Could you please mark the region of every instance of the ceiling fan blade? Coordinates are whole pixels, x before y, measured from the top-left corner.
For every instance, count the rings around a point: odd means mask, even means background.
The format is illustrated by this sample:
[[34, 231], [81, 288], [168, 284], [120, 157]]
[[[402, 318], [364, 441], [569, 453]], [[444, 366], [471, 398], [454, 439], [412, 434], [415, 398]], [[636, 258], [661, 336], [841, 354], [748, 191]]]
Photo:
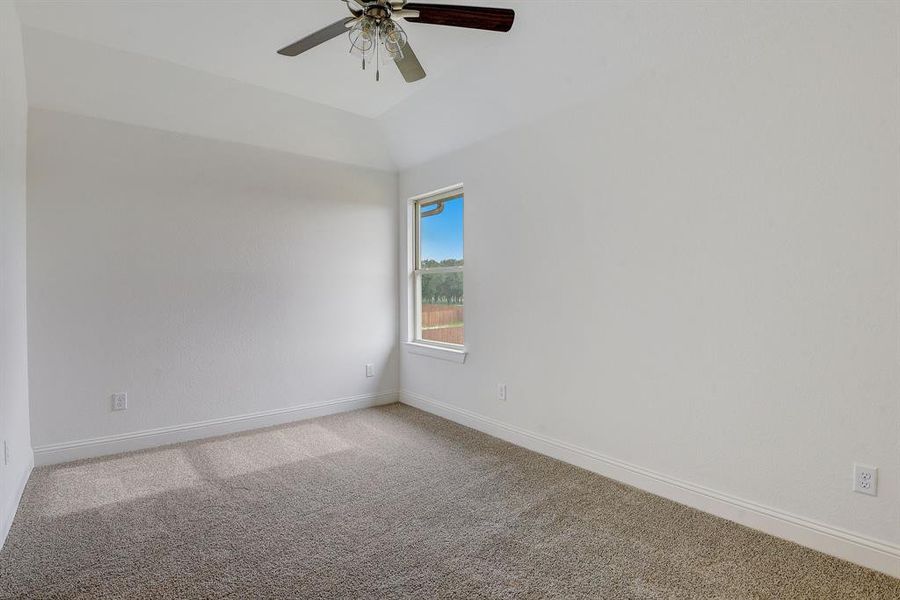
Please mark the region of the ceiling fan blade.
[[403, 57], [395, 61], [399, 70], [407, 83], [411, 83], [423, 79], [426, 74], [421, 64], [409, 44], [402, 49]]
[[356, 19], [353, 17], [348, 17], [338, 21], [295, 42], [279, 50], [278, 54], [289, 56], [296, 56], [320, 44], [347, 32], [347, 25]]
[[411, 2], [402, 6], [403, 10], [418, 11], [419, 15], [415, 17], [405, 17], [405, 20], [411, 22], [480, 29], [502, 32], [506, 32], [511, 29], [515, 14], [512, 9], [436, 4], [426, 4]]

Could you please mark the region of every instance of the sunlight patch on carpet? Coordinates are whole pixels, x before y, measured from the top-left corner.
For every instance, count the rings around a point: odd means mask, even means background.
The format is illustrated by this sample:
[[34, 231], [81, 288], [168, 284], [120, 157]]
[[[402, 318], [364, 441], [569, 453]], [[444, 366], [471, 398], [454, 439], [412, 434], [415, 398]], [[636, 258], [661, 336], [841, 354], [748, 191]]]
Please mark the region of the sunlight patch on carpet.
[[44, 516], [62, 516], [91, 510], [102, 506], [129, 501], [198, 485], [202, 480], [182, 448], [170, 448], [142, 454], [126, 455], [84, 463], [77, 463], [60, 467], [50, 472], [42, 483], [42, 512]]

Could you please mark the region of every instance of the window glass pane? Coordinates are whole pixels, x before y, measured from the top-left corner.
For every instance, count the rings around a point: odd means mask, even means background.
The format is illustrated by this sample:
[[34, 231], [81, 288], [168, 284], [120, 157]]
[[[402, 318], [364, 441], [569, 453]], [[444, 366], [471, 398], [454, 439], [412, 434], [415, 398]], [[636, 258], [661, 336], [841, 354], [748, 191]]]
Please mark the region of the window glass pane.
[[421, 335], [423, 340], [433, 341], [454, 344], [464, 345], [463, 291], [463, 273], [459, 272], [443, 273], [426, 273], [421, 274], [420, 286], [421, 292]]
[[420, 231], [420, 268], [426, 268], [440, 266], [455, 266], [463, 264], [463, 197], [459, 196], [436, 203], [419, 205]]

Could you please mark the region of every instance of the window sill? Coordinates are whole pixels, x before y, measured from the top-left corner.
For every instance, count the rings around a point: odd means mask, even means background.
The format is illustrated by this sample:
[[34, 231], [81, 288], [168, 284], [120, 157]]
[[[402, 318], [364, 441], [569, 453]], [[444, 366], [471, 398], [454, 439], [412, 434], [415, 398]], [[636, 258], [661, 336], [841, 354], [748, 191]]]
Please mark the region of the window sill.
[[415, 342], [405, 342], [404, 345], [409, 353], [445, 360], [462, 364], [466, 361], [467, 351], [463, 349], [457, 349]]

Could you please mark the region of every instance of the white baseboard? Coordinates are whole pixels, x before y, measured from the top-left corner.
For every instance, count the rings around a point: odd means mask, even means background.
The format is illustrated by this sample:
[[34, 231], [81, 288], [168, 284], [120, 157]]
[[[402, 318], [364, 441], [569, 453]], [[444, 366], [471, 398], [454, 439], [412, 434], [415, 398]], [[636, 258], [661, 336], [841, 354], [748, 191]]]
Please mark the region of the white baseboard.
[[15, 487], [11, 492], [10, 496], [3, 507], [3, 512], [0, 516], [0, 550], [4, 545], [6, 540], [19, 505], [20, 501], [29, 478], [34, 466], [34, 457], [31, 453], [25, 468], [20, 475]]
[[877, 540], [726, 494], [669, 476], [505, 423], [455, 406], [404, 390], [400, 392], [400, 402], [437, 415], [547, 456], [572, 464], [674, 501], [810, 548], [896, 577], [900, 577], [900, 546]]
[[40, 466], [137, 450], [275, 425], [395, 402], [399, 399], [396, 390], [374, 394], [365, 394], [326, 401], [209, 420], [88, 439], [38, 446], [34, 448], [34, 462]]

